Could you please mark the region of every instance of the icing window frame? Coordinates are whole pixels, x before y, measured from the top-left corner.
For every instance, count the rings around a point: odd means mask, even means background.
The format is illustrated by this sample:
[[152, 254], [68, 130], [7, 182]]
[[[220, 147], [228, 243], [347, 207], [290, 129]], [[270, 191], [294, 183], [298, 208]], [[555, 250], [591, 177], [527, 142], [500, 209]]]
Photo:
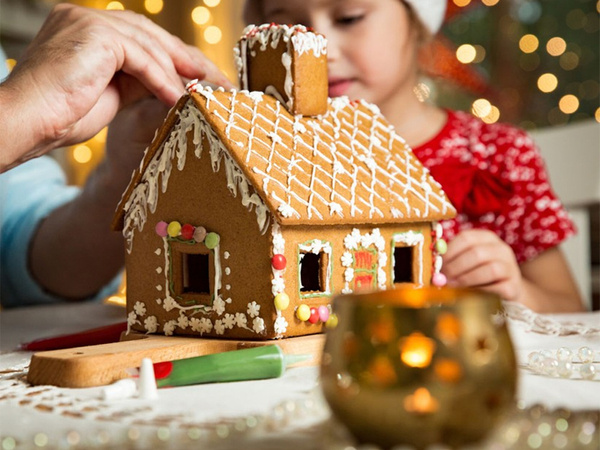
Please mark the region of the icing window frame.
[[[182, 306], [195, 305], [211, 305], [215, 292], [215, 259], [214, 250], [210, 249], [202, 243], [197, 243], [193, 244], [174, 240], [169, 242], [170, 262], [169, 272], [171, 294]], [[186, 259], [191, 255], [206, 255], [208, 259], [206, 266], [207, 274], [201, 274], [202, 278], [207, 278], [208, 289], [207, 292], [196, 292], [192, 290], [187, 290], [186, 285], [194, 284], [189, 281], [191, 276], [190, 272], [193, 268], [194, 264], [190, 264], [190, 260]]]
[[[332, 294], [332, 246], [328, 241], [312, 240], [299, 245], [298, 250], [297, 268], [298, 274], [298, 292], [301, 299], [320, 297], [330, 297]], [[317, 261], [318, 267], [313, 263], [309, 269], [317, 272], [310, 274], [311, 278], [317, 278], [319, 290], [309, 289], [311, 290], [303, 290], [303, 262], [306, 255], [314, 255]]]

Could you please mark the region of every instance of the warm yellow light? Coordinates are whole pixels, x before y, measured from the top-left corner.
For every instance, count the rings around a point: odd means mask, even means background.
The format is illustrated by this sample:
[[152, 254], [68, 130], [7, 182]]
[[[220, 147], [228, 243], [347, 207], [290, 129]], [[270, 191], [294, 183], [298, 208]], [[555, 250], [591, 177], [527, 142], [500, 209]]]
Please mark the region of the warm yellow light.
[[123, 4], [121, 2], [117, 1], [112, 1], [108, 3], [106, 7], [107, 10], [123, 10], [125, 9]]
[[10, 72], [16, 66], [17, 62], [15, 59], [9, 58], [7, 59], [6, 60], [6, 64], [9, 71]]
[[486, 123], [497, 123], [500, 117], [500, 111], [497, 107], [492, 105], [491, 109], [489, 114], [480, 118]]
[[404, 407], [406, 411], [421, 414], [433, 413], [439, 409], [439, 402], [431, 396], [430, 392], [426, 388], [422, 387], [416, 389], [412, 395], [405, 397], [404, 402]]
[[537, 81], [537, 85], [539, 90], [545, 93], [553, 92], [557, 87], [558, 83], [557, 77], [553, 74], [549, 73], [545, 73], [540, 76]]
[[595, 117], [596, 121], [600, 123], [600, 107], [596, 109], [595, 113]]
[[212, 44], [214, 44], [219, 43], [222, 37], [222, 33], [220, 28], [216, 26], [208, 26], [204, 32], [204, 37], [207, 43]]
[[199, 25], [203, 25], [207, 23], [210, 19], [211, 17], [211, 13], [206, 7], [200, 6], [193, 9], [191, 15], [193, 22]]
[[547, 42], [546, 49], [549, 54], [553, 56], [559, 56], [565, 52], [566, 48], [566, 44], [565, 40], [559, 37], [553, 37]]
[[144, 6], [147, 11], [151, 14], [157, 14], [161, 12], [163, 8], [164, 4], [163, 5], [163, 0], [145, 0], [144, 2]]
[[473, 102], [471, 110], [473, 115], [482, 118], [488, 116], [492, 111], [492, 104], [486, 99], [478, 99]]
[[204, 4], [209, 7], [215, 7], [219, 5], [220, 4], [220, 0], [204, 0]]
[[477, 56], [477, 52], [474, 46], [469, 44], [460, 45], [456, 51], [456, 56], [459, 61], [464, 64], [468, 64], [473, 62]]
[[487, 6], [492, 6], [496, 5], [499, 1], [500, 0], [482, 0], [482, 3]]
[[89, 162], [92, 158], [92, 152], [90, 148], [85, 145], [78, 145], [73, 149], [72, 154], [73, 158], [77, 163], [84, 164]]
[[106, 141], [106, 139], [108, 127], [105, 127], [93, 137], [93, 140], [101, 144], [105, 143]]
[[476, 52], [475, 58], [472, 63], [480, 63], [484, 60], [486, 55], [486, 51], [484, 47], [480, 45], [475, 45], [473, 46]]
[[562, 97], [559, 102], [559, 107], [562, 112], [566, 114], [571, 114], [575, 112], [579, 107], [579, 99], [573, 95], [569, 94]]
[[464, 7], [469, 5], [471, 1], [472, 0], [453, 0], [454, 4], [460, 7]]
[[532, 53], [537, 50], [539, 45], [539, 41], [537, 37], [531, 34], [523, 35], [519, 41], [519, 47], [522, 52], [527, 53]]
[[422, 368], [429, 366], [436, 347], [435, 341], [425, 336], [419, 332], [414, 332], [408, 336], [399, 340], [400, 359], [409, 367]]
[[572, 70], [578, 67], [579, 63], [579, 56], [575, 52], [569, 51], [561, 55], [559, 61], [559, 65], [565, 70]]
[[413, 91], [419, 102], [425, 102], [430, 96], [431, 92], [430, 87], [426, 84], [422, 82], [419, 82], [413, 89]]

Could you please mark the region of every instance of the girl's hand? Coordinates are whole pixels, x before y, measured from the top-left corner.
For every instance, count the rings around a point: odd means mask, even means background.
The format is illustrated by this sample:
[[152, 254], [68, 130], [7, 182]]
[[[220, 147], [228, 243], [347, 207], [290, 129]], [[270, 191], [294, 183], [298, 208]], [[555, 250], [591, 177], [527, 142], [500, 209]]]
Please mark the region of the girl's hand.
[[444, 257], [442, 272], [448, 277], [448, 285], [479, 288], [500, 295], [504, 300], [518, 301], [523, 291], [523, 280], [520, 269], [512, 249], [494, 233], [487, 230], [476, 229], [460, 232], [448, 245], [448, 250]]

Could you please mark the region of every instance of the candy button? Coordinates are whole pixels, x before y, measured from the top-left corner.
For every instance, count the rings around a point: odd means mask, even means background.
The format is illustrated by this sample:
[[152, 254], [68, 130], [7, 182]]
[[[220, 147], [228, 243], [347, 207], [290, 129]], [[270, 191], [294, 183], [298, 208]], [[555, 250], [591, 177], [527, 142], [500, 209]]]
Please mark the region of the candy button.
[[181, 230], [181, 225], [180, 223], [176, 221], [171, 221], [173, 222], [170, 222], [167, 228], [167, 232], [170, 237], [177, 237], [179, 234]]
[[318, 323], [319, 319], [319, 314], [317, 308], [313, 308], [315, 307], [311, 308], [310, 309], [310, 315], [308, 321], [313, 324], [314, 324]]
[[283, 270], [286, 266], [286, 259], [284, 255], [280, 254], [274, 254], [271, 261], [273, 267], [277, 270]]
[[307, 321], [309, 319], [311, 315], [311, 311], [307, 304], [302, 304], [297, 308], [296, 312], [296, 316], [299, 320], [303, 321]]
[[186, 240], [191, 240], [193, 237], [194, 232], [194, 228], [192, 225], [188, 224], [184, 224], [182, 228], [181, 229], [181, 237]]
[[330, 316], [329, 310], [327, 306], [322, 305], [318, 307], [318, 313], [320, 321], [326, 323]]
[[167, 230], [168, 224], [164, 221], [160, 221], [156, 224], [155, 228], [155, 232], [161, 237], [166, 237], [168, 233], [167, 234]]
[[219, 244], [220, 240], [220, 236], [217, 233], [211, 232], [207, 234], [204, 240], [204, 244], [205, 244], [207, 248], [212, 249], [216, 248]]
[[432, 284], [437, 287], [442, 287], [446, 285], [447, 281], [447, 279], [445, 275], [441, 273], [435, 273], [432, 278]]
[[280, 293], [275, 296], [274, 301], [275, 306], [277, 310], [282, 311], [288, 308], [289, 304], [289, 296], [284, 293]]
[[438, 241], [437, 239], [435, 246], [436, 250], [440, 255], [444, 255], [447, 251], [447, 244], [445, 240], [443, 239], [439, 239]]
[[207, 232], [205, 228], [201, 226], [195, 228], [193, 235], [193, 239], [197, 242], [203, 242], [206, 236]]
[[326, 323], [326, 327], [331, 329], [335, 328], [338, 324], [338, 318], [336, 314], [331, 314], [328, 319]]

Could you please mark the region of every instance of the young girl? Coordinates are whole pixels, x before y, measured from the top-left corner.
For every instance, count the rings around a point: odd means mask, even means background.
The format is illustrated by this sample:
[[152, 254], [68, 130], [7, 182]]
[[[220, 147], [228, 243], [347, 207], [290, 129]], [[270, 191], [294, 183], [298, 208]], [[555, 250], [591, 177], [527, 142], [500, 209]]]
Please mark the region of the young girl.
[[574, 233], [574, 226], [550, 187], [541, 157], [532, 140], [522, 131], [505, 124], [486, 124], [466, 113], [444, 110], [418, 100], [414, 93], [418, 78], [417, 55], [420, 45], [439, 29], [444, 15], [446, 0], [281, 0], [246, 0], [245, 19], [248, 23], [301, 23], [325, 35], [328, 43], [329, 95], [364, 99], [377, 105], [396, 130], [410, 145], [416, 155], [442, 185], [459, 214], [455, 219], [444, 223], [445, 236], [450, 240], [443, 270], [450, 285], [476, 287], [497, 293], [507, 300], [519, 302], [539, 312], [582, 311], [582, 302], [565, 260], [557, 245]]

